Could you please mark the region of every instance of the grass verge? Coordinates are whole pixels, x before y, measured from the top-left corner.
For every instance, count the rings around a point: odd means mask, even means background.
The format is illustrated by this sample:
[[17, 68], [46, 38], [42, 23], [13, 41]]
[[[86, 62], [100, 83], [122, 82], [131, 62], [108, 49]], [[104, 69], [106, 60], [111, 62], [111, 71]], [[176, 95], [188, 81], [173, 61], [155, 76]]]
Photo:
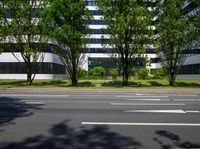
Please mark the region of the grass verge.
[[[168, 81], [166, 79], [158, 80], [150, 79], [152, 80], [141, 80], [134, 78], [130, 79], [128, 87], [124, 87], [121, 85], [123, 81], [119, 80], [114, 81], [109, 78], [107, 78], [101, 79], [103, 78], [96, 80], [84, 80], [86, 79], [79, 80], [79, 83], [77, 88], [131, 88], [135, 87], [139, 88], [148, 87], [148, 88], [155, 87], [171, 87], [168, 85]], [[73, 88], [68, 80], [35, 80], [32, 85], [33, 86], [26, 86], [26, 81], [24, 80], [0, 80], [0, 87], [10, 88], [15, 87], [33, 87], [37, 88], [50, 87], [58, 87]], [[200, 88], [200, 79], [177, 79], [174, 88], [179, 87], [196, 88]]]

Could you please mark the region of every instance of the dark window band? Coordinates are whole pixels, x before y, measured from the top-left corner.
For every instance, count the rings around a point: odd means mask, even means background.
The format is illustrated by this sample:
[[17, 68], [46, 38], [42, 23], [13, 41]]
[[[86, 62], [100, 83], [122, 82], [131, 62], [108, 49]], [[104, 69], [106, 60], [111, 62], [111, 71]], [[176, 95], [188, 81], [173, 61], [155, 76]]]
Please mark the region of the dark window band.
[[[65, 67], [63, 65], [52, 63], [43, 63], [45, 62], [38, 64], [40, 65], [35, 64], [35, 66], [34, 73], [39, 74], [65, 74]], [[25, 68], [25, 63], [19, 63], [21, 62], [15, 63], [10, 63], [4, 62], [6, 63], [2, 62], [4, 63], [0, 63], [0, 74], [24, 74], [26, 73]]]

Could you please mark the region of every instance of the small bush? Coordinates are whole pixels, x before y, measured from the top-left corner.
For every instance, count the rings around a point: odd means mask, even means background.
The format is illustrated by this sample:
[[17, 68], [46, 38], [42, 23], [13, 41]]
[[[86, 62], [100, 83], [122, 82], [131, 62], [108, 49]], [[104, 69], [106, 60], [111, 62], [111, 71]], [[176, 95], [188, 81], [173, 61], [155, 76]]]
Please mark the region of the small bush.
[[159, 68], [159, 69], [152, 70], [152, 74], [154, 79], [161, 79], [165, 77], [166, 75], [166, 73], [164, 69], [163, 68]]
[[149, 70], [145, 68], [141, 68], [138, 73], [139, 80], [140, 79], [144, 79], [142, 80], [148, 79], [149, 71]]
[[89, 74], [92, 76], [96, 76], [101, 77], [105, 76], [106, 72], [105, 68], [101, 67], [96, 67], [92, 68], [89, 72]]
[[84, 69], [78, 69], [78, 78], [86, 77], [88, 73], [88, 71]]
[[118, 73], [117, 69], [111, 69], [110, 72], [109, 72], [112, 77], [113, 80], [115, 81], [117, 78]]
[[137, 69], [135, 68], [131, 68], [129, 71], [129, 76], [136, 76], [137, 74]]

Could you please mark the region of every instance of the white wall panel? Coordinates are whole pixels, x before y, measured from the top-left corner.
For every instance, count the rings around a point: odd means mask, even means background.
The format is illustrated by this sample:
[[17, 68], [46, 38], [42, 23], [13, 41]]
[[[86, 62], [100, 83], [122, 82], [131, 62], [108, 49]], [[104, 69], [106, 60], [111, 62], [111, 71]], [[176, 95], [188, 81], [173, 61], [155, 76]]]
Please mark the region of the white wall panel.
[[98, 7], [96, 6], [87, 6], [85, 7], [89, 9], [87, 10], [98, 10]]
[[[57, 79], [66, 78], [67, 76], [68, 75], [58, 74], [36, 74], [35, 79], [36, 80], [41, 80], [39, 79], [43, 80], [52, 79]], [[0, 79], [19, 79], [26, 80], [26, 74], [0, 74]]]
[[[14, 53], [15, 55], [17, 58], [14, 57], [14, 55], [12, 53], [8, 52], [4, 52], [0, 54], [0, 62], [19, 62], [24, 62], [22, 57], [20, 53], [18, 52]], [[62, 64], [61, 60], [60, 59], [56, 54], [50, 53], [43, 53], [44, 58], [43, 62], [47, 62], [52, 63]], [[19, 61], [16, 59], [19, 58], [17, 59], [21, 60]]]
[[193, 56], [187, 57], [184, 63], [184, 65], [198, 64], [200, 63], [200, 55], [195, 55]]
[[87, 26], [91, 29], [106, 29], [107, 27], [107, 25], [89, 25]]
[[87, 38], [92, 38], [93, 40], [93, 38], [97, 39], [106, 38], [104, 39], [109, 39], [110, 38], [110, 34], [90, 34], [85, 37]]

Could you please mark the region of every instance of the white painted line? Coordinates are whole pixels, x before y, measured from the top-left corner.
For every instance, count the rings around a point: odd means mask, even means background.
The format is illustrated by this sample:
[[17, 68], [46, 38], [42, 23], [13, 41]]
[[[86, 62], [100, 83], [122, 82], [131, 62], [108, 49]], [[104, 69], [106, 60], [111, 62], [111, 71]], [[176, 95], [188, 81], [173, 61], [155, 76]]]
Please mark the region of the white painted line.
[[121, 99], [124, 100], [137, 101], [161, 101], [161, 99]]
[[[141, 94], [142, 93], [134, 94], [138, 96], [158, 96], [158, 95], [155, 94]], [[160, 96], [160, 95], [159, 96]]]
[[185, 111], [181, 110], [128, 110], [123, 112], [130, 112], [143, 113], [187, 113]]
[[143, 94], [135, 94], [138, 96], [145, 95]]
[[172, 99], [172, 101], [182, 101], [189, 102], [193, 102], [198, 101], [196, 102], [200, 101], [200, 99]]
[[[81, 95], [71, 95], [71, 97], [104, 97], [113, 96], [111, 95], [85, 95], [79, 94]], [[100, 90], [100, 92], [101, 92], [101, 91]], [[102, 92], [103, 92], [103, 91], [102, 90]]]
[[43, 105], [45, 103], [43, 102], [35, 102], [32, 101], [28, 102], [24, 102], [27, 104], [39, 105]]
[[198, 96], [195, 94], [173, 94], [169, 96], [189, 96], [193, 97], [194, 96]]
[[118, 95], [115, 97], [120, 98], [128, 98], [135, 97], [139, 98], [137, 97], [142, 98], [146, 98], [144, 97], [152, 98], [150, 97], [158, 98], [156, 97], [160, 98], [169, 97], [167, 96], [154, 96], [156, 95], [149, 96], [143, 95], [145, 96], [138, 95], [140, 96], [128, 96]]
[[37, 94], [1, 94], [0, 97], [69, 97], [69, 95], [47, 95], [43, 94], [39, 95], [41, 94], [35, 95]]
[[126, 126], [189, 126], [196, 127], [200, 127], [200, 124], [198, 123], [129, 123], [113, 122], [81, 122], [82, 125], [111, 125]]
[[111, 105], [122, 106], [120, 105], [125, 106], [130, 106], [128, 105], [133, 106], [185, 106], [184, 102], [183, 104], [181, 103], [179, 103], [175, 104], [177, 103], [172, 104], [166, 103], [167, 104], [162, 103], [164, 104], [156, 103], [110, 103]]
[[190, 110], [192, 111], [184, 111], [187, 113], [200, 113], [200, 111], [196, 111], [198, 110], [194, 111]]

